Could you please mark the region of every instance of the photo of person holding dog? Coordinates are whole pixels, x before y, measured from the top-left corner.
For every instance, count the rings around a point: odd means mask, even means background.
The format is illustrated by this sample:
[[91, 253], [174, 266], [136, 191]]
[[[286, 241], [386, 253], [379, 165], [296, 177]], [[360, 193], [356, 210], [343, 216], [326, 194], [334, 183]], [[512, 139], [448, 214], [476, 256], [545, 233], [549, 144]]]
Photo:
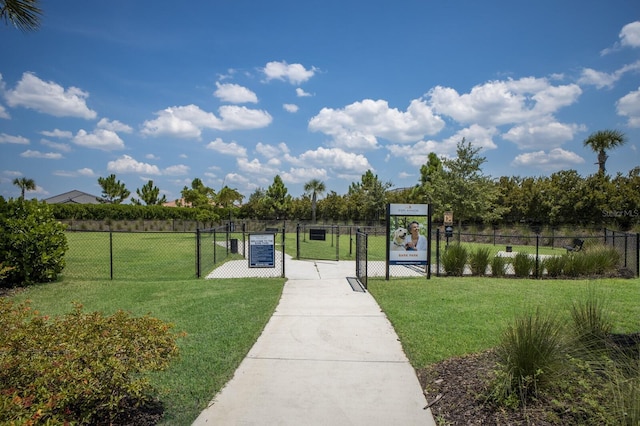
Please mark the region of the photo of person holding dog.
[[412, 251], [427, 251], [427, 240], [425, 236], [420, 234], [420, 224], [416, 221], [414, 221], [409, 224], [408, 228], [409, 234], [405, 238], [405, 249]]

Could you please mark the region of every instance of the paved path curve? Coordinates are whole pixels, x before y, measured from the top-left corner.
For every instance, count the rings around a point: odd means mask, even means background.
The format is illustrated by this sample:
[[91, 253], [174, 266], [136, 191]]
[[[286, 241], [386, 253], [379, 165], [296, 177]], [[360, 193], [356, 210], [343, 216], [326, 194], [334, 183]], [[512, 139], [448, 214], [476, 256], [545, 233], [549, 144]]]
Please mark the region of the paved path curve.
[[346, 278], [354, 275], [352, 262], [312, 261], [292, 261], [287, 262], [287, 280], [279, 305], [260, 336], [229, 382], [192, 425], [336, 425], [435, 425], [431, 412], [423, 407], [427, 404], [414, 371], [403, 352], [396, 333], [370, 293], [353, 291]]

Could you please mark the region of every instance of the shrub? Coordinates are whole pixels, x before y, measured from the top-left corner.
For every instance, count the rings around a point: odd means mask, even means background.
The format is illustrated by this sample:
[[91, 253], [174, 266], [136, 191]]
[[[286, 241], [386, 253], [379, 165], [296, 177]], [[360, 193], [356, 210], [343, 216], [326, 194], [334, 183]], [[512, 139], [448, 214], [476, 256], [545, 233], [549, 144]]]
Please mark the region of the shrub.
[[529, 277], [533, 270], [535, 266], [535, 259], [534, 259], [526, 253], [518, 252], [514, 258], [513, 264], [515, 275], [518, 277]]
[[473, 275], [484, 275], [488, 266], [490, 262], [490, 250], [487, 248], [479, 247], [474, 251], [470, 254], [469, 259], [470, 267]]
[[546, 269], [548, 277], [557, 277], [562, 275], [564, 269], [565, 261], [565, 256], [553, 256], [543, 260], [541, 268]]
[[505, 274], [505, 267], [507, 264], [507, 259], [503, 257], [499, 256], [495, 256], [491, 261], [491, 271], [493, 276], [504, 276]]
[[0, 282], [0, 286], [8, 286], [54, 281], [65, 266], [64, 255], [68, 248], [67, 241], [64, 231], [65, 227], [54, 219], [50, 208], [46, 203], [33, 200], [11, 199], [7, 201], [0, 199], [0, 258], [0, 262], [11, 268]]
[[496, 351], [498, 362], [498, 369], [495, 380], [492, 385], [492, 398], [499, 402], [517, 406], [524, 402], [531, 397], [535, 397], [547, 385], [551, 383], [554, 376], [561, 369], [564, 358], [560, 324], [554, 317], [543, 315], [537, 309], [535, 313], [528, 313], [516, 318], [514, 324], [508, 327], [504, 333]]
[[3, 331], [0, 338], [0, 424], [57, 424], [78, 423], [109, 424], [123, 411], [143, 404], [151, 399], [151, 388], [143, 372], [164, 369], [177, 354], [176, 335], [171, 332], [171, 326], [151, 317], [132, 318], [122, 310], [108, 317], [98, 312], [84, 313], [78, 304], [70, 314], [52, 320], [40, 315], [26, 304], [16, 305], [4, 298], [0, 298], [0, 326]]
[[443, 266], [447, 275], [462, 276], [464, 271], [468, 256], [468, 253], [465, 247], [458, 243], [455, 243], [448, 246], [445, 250], [442, 259]]

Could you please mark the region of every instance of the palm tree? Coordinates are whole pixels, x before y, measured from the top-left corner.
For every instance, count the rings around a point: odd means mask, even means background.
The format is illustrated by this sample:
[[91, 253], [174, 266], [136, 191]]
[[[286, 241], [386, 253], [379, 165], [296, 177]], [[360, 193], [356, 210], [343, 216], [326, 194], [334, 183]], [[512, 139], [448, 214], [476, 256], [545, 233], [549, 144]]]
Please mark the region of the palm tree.
[[23, 199], [24, 201], [25, 196], [25, 192], [28, 190], [35, 190], [36, 188], [35, 180], [24, 177], [20, 178], [16, 178], [13, 180], [13, 184], [21, 188], [21, 199]]
[[326, 191], [325, 185], [323, 182], [317, 179], [313, 179], [304, 184], [304, 189], [305, 193], [310, 194], [312, 199], [312, 222], [315, 223], [316, 221], [316, 214], [317, 196], [322, 194]]
[[0, 20], [4, 20], [6, 24], [11, 24], [23, 31], [37, 30], [40, 25], [40, 16], [42, 15], [42, 11], [38, 6], [38, 0], [0, 0]]
[[592, 150], [598, 154], [598, 159], [597, 163], [599, 166], [599, 173], [604, 175], [606, 170], [605, 165], [608, 156], [605, 152], [611, 149], [623, 145], [627, 141], [624, 133], [616, 130], [603, 130], [592, 133], [584, 142], [584, 146], [589, 146]]

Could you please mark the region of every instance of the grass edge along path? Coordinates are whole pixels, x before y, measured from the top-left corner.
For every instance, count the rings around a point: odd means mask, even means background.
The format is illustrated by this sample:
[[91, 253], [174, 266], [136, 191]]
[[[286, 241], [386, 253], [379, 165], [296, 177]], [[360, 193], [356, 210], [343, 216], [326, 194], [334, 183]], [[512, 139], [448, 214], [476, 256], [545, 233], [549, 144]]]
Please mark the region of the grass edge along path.
[[432, 280], [404, 279], [395, 279], [388, 281], [381, 279], [369, 279], [368, 289], [392, 324], [413, 367], [417, 369], [456, 356], [476, 353], [496, 346], [502, 333], [518, 314], [539, 307], [544, 311], [557, 314], [561, 320], [569, 321], [571, 303], [575, 300], [583, 300], [592, 284], [607, 302], [614, 325], [614, 333], [640, 332], [640, 280], [609, 279], [589, 280], [558, 280], [498, 279], [486, 277], [432, 277]]
[[200, 413], [229, 380], [261, 333], [278, 304], [285, 280], [278, 278], [249, 278], [245, 279], [191, 280], [149, 282], [109, 281], [64, 281], [30, 287], [12, 297], [15, 302], [30, 300], [32, 307], [44, 314], [55, 316], [72, 311], [74, 301], [82, 303], [86, 312], [97, 311], [110, 314], [120, 309], [127, 311], [136, 316], [147, 314], [173, 324], [176, 332], [186, 332], [186, 336], [178, 339], [181, 354], [166, 371], [153, 373], [150, 377], [153, 385], [157, 388], [165, 411], [161, 425], [191, 424]]

